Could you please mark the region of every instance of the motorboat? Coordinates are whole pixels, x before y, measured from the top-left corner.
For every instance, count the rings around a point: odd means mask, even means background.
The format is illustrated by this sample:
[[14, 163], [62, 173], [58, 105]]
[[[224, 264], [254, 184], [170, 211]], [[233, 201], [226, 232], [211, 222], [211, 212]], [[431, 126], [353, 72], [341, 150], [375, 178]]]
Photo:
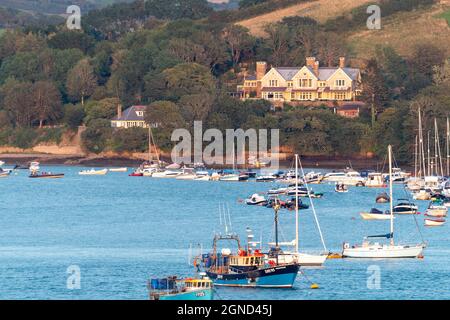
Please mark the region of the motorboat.
[[428, 207], [425, 214], [426, 216], [439, 217], [446, 217], [447, 215], [448, 210], [446, 206], [441, 203], [443, 202], [439, 201], [434, 202], [432, 201]]
[[260, 205], [262, 206], [267, 204], [267, 201], [264, 196], [260, 195], [256, 193], [255, 193], [247, 199], [245, 199], [245, 203], [248, 205]]
[[61, 173], [41, 172], [34, 171], [29, 175], [29, 178], [63, 178], [65, 174]]
[[323, 181], [332, 182], [342, 182], [347, 185], [360, 186], [364, 186], [365, 184], [365, 179], [357, 172], [353, 170], [347, 170], [344, 172], [334, 172], [328, 173], [323, 177]]
[[1, 167], [0, 169], [0, 178], [4, 177], [8, 177], [10, 175], [11, 171], [2, 169]]
[[368, 187], [377, 188], [381, 188], [386, 187], [386, 183], [384, 181], [383, 177], [381, 173], [373, 172], [369, 172], [367, 178], [365, 182], [365, 186]]
[[80, 175], [106, 175], [108, 173], [108, 169], [94, 170], [96, 169], [90, 169], [88, 170], [83, 170], [78, 173]]
[[412, 203], [407, 199], [399, 199], [397, 205], [396, 204], [393, 208], [393, 213], [396, 214], [417, 214], [418, 208], [414, 203]]
[[[421, 257], [425, 246], [423, 243], [417, 244], [396, 244], [394, 240], [394, 211], [392, 199], [393, 197], [393, 183], [392, 179], [389, 179], [390, 205], [389, 215], [390, 219], [390, 230], [388, 234], [374, 235], [365, 237], [361, 245], [351, 245], [348, 243], [344, 242], [343, 247], [342, 256], [345, 258], [416, 258]], [[389, 176], [392, 177], [392, 148], [390, 144], [388, 147], [389, 171]], [[389, 243], [370, 242], [369, 238], [388, 239]]]
[[165, 170], [163, 171], [157, 171], [152, 174], [152, 178], [175, 178], [180, 175], [183, 174], [183, 171], [179, 170]]
[[306, 173], [302, 179], [304, 183], [313, 184], [317, 184], [321, 182], [322, 181], [324, 177], [322, 173], [317, 173], [313, 171]]
[[391, 219], [389, 211], [383, 212], [375, 208], [373, 208], [369, 211], [371, 212], [362, 212], [360, 213], [361, 217], [365, 220], [389, 220]]

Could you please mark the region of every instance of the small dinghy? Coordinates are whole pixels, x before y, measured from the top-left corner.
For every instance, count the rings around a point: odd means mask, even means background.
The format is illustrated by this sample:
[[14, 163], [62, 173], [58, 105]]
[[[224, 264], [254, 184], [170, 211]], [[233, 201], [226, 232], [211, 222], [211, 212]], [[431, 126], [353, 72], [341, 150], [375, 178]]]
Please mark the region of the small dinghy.
[[424, 219], [424, 225], [427, 226], [441, 226], [446, 223], [445, 219], [433, 219], [428, 218]]
[[129, 176], [134, 177], [141, 177], [143, 176], [143, 172], [141, 172], [137, 170], [129, 174]]
[[389, 200], [389, 195], [388, 197], [387, 193], [384, 192], [382, 193], [378, 195], [377, 195], [376, 199], [376, 203], [388, 203], [390, 199]]
[[341, 182], [337, 182], [335, 185], [335, 192], [341, 193], [345, 193], [348, 192], [348, 188], [345, 184]]
[[360, 213], [361, 217], [365, 220], [388, 220], [390, 219], [390, 215], [389, 211], [383, 212], [375, 208], [373, 208], [369, 211], [371, 212], [362, 212]]
[[276, 177], [272, 175], [262, 175], [264, 176], [260, 176], [256, 177], [256, 182], [272, 182], [276, 180]]
[[120, 168], [110, 168], [109, 171], [112, 172], [127, 172], [128, 168], [124, 167]]
[[83, 170], [79, 172], [79, 175], [106, 175], [108, 171], [108, 169], [97, 170], [93, 169], [88, 169], [90, 170]]
[[245, 200], [245, 203], [248, 205], [260, 205], [262, 206], [267, 204], [267, 200], [261, 195], [255, 193], [249, 198]]

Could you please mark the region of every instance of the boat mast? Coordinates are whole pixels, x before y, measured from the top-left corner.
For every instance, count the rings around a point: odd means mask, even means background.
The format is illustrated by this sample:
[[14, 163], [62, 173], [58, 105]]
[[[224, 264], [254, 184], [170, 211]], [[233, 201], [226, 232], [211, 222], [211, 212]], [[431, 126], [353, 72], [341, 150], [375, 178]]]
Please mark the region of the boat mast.
[[415, 158], [414, 165], [414, 169], [415, 171], [414, 176], [417, 182], [417, 166], [418, 150], [418, 137], [416, 134], [415, 141], [415, 145], [414, 160]]
[[[444, 176], [444, 172], [443, 167], [441, 150], [440, 145], [440, 141], [439, 137], [437, 121], [435, 117], [435, 129], [436, 133], [437, 151], [437, 155], [439, 162], [439, 170], [440, 170], [439, 174], [440, 176]], [[438, 171], [438, 168], [435, 170]], [[436, 165], [437, 167], [437, 162]]]
[[299, 251], [299, 221], [298, 194], [298, 154], [295, 154], [295, 188], [296, 192], [295, 201], [295, 221], [296, 225], [295, 229], [296, 231], [295, 244], [295, 252], [298, 253]]
[[393, 205], [393, 195], [392, 168], [392, 147], [390, 144], [388, 147], [389, 171], [389, 182], [390, 202], [390, 244], [394, 246], [394, 226]]
[[447, 116], [446, 121], [446, 175], [449, 176], [450, 172], [450, 157], [449, 150], [450, 130], [449, 118]]
[[421, 174], [421, 177], [424, 177], [426, 175], [425, 160], [425, 154], [423, 136], [423, 132], [421, 116], [421, 111], [420, 106], [418, 110], [419, 126], [419, 166]]
[[430, 163], [430, 132], [428, 129], [427, 134], [427, 175], [430, 176], [431, 176]]

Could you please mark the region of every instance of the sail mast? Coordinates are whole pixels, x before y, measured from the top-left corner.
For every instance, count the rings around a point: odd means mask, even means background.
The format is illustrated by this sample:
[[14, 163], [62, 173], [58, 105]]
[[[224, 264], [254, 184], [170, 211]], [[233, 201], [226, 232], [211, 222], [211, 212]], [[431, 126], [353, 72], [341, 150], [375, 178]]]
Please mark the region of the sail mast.
[[389, 189], [390, 195], [390, 241], [391, 245], [394, 245], [394, 226], [393, 205], [393, 195], [392, 168], [392, 147], [390, 144], [388, 147], [389, 168]]
[[450, 132], [450, 128], [449, 119], [447, 116], [446, 123], [446, 175], [449, 176], [450, 172], [450, 159], [449, 148]]
[[298, 253], [299, 251], [299, 226], [298, 197], [298, 154], [295, 154], [295, 187], [296, 191], [295, 202], [295, 222], [296, 224], [295, 228], [296, 232], [295, 241], [295, 252]]
[[415, 145], [414, 160], [415, 158], [414, 165], [414, 172], [415, 170], [414, 176], [417, 182], [417, 167], [418, 151], [418, 137], [416, 134], [415, 141]]

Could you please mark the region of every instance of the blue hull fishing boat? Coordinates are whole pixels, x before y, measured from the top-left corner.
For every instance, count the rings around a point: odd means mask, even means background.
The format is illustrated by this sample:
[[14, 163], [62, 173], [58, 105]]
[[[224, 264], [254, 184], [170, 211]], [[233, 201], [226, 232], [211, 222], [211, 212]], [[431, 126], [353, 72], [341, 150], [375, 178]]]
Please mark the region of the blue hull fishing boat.
[[[213, 282], [215, 286], [252, 287], [277, 288], [292, 288], [299, 271], [299, 264], [295, 263], [288, 263], [282, 264], [278, 263], [278, 256], [282, 253], [278, 243], [278, 214], [279, 206], [274, 206], [275, 214], [275, 234], [276, 240], [275, 245], [267, 255], [269, 259], [258, 249], [253, 250], [250, 245], [253, 235], [249, 235], [248, 243], [246, 248], [241, 247], [240, 240], [236, 234], [228, 234], [224, 235], [216, 234], [213, 241], [213, 252], [202, 256], [202, 262], [208, 276]], [[221, 252], [218, 252], [218, 241], [228, 242], [232, 241], [236, 242], [238, 250], [236, 254], [232, 254], [230, 249], [226, 248], [222, 248]]]
[[161, 279], [152, 279], [148, 282], [147, 286], [149, 290], [149, 296], [150, 300], [213, 300], [213, 284], [211, 280], [203, 274], [201, 278], [193, 278], [177, 279], [177, 277], [173, 276]]

